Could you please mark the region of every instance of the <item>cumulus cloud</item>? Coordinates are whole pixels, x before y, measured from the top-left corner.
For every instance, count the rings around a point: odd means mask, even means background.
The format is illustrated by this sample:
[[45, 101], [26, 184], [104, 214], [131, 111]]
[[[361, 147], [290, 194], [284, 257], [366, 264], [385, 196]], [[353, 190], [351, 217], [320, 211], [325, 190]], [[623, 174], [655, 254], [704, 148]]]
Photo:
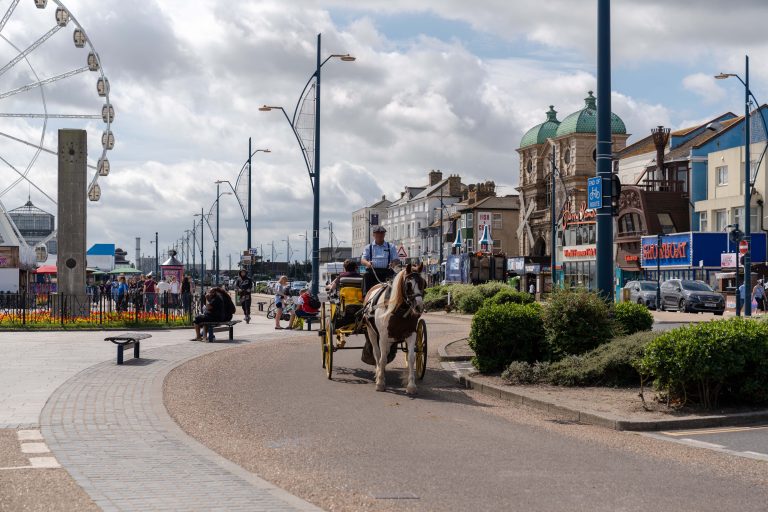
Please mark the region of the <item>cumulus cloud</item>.
[[697, 73], [684, 77], [682, 84], [685, 89], [697, 95], [706, 103], [710, 104], [715, 103], [723, 99], [726, 95], [725, 91], [718, 85], [712, 75], [708, 75], [703, 73]]
[[[253, 137], [255, 148], [271, 148], [272, 154], [258, 153], [253, 158], [253, 235], [257, 245], [301, 243], [299, 235], [311, 230], [312, 190], [294, 135], [280, 112], [258, 112], [260, 104], [282, 105], [291, 116], [301, 89], [315, 69], [316, 33], [323, 32], [323, 54], [350, 52], [358, 58], [354, 64], [331, 60], [323, 68], [321, 162], [321, 227], [332, 221], [337, 238], [349, 240], [351, 212], [382, 196], [395, 197], [405, 185], [425, 184], [430, 168], [461, 175], [465, 183], [494, 179], [506, 194], [517, 184], [518, 162], [515, 150], [525, 130], [543, 121], [549, 105], [554, 104], [560, 119], [583, 106], [583, 99], [595, 86], [594, 53], [595, 1], [573, 8], [573, 2], [554, 0], [545, 5], [497, 0], [469, 3], [463, 0], [426, 0], [417, 6], [403, 0], [371, 0], [352, 9], [342, 0], [248, 1], [236, 4], [198, 0], [151, 0], [135, 3], [112, 0], [86, 0], [70, 5], [98, 48], [112, 87], [111, 97], [117, 113], [114, 129], [117, 144], [110, 156], [113, 172], [102, 181], [102, 202], [89, 204], [89, 242], [114, 242], [132, 252], [134, 237], [149, 239], [158, 230], [163, 248], [177, 240], [194, 222], [193, 214], [212, 208], [217, 178], [235, 182], [247, 156], [247, 137]], [[703, 55], [727, 72], [741, 64], [730, 52], [741, 44], [753, 45], [758, 56], [766, 44], [749, 32], [715, 31], [715, 27], [749, 11], [752, 24], [766, 8], [757, 3], [714, 16], [709, 9], [659, 1], [639, 2], [614, 2], [614, 60], [619, 67], [680, 58], [685, 50], [693, 69], [682, 85], [694, 94], [715, 97], [702, 78], [708, 69], [691, 63]], [[390, 39], [377, 24], [378, 15], [424, 13], [465, 22], [477, 31], [518, 45], [522, 49], [505, 57], [477, 55], [457, 37], [444, 40], [428, 33], [401, 40]], [[626, 121], [629, 131], [641, 137], [657, 124], [674, 125], [679, 116], [666, 98], [639, 98], [623, 90], [612, 94], [613, 110]], [[100, 112], [102, 102], [95, 94], [95, 75], [87, 73], [45, 90], [50, 106], [60, 112]], [[34, 56], [33, 65], [48, 74], [82, 66], [84, 53], [72, 47], [70, 26], [52, 45]], [[242, 212], [234, 197], [223, 196], [220, 217], [222, 256], [240, 253], [246, 241]], [[52, 8], [43, 17], [29, 2], [7, 28], [7, 34], [25, 44], [52, 24]], [[4, 120], [2, 130], [25, 140], [44, 138], [55, 147], [55, 130], [75, 121], [41, 123]], [[30, 174], [43, 189], [55, 192], [55, 158], [42, 154]], [[23, 169], [34, 156], [33, 150], [0, 139], [0, 151]], [[4, 108], [39, 109], [39, 91], [4, 102]], [[21, 67], [0, 78], [6, 89], [30, 81], [30, 69]], [[98, 151], [103, 124], [90, 119], [77, 125], [89, 129], [89, 147]], [[25, 201], [30, 188], [21, 184], [0, 200], [10, 208]], [[351, 14], [345, 24], [334, 21], [333, 10]], [[55, 207], [32, 191], [33, 200], [55, 212]], [[0, 58], [11, 58], [14, 52], [0, 44]], [[206, 257], [210, 259], [211, 233], [206, 229]], [[14, 174], [3, 168], [0, 173], [5, 183]]]

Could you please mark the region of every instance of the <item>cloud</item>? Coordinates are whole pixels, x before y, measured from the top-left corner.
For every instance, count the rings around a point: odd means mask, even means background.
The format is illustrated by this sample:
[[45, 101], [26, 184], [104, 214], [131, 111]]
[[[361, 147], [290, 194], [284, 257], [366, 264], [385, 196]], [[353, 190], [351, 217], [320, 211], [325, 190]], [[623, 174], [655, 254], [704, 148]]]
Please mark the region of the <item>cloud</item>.
[[712, 75], [707, 75], [703, 73], [697, 73], [684, 77], [682, 84], [685, 89], [699, 96], [705, 103], [710, 104], [716, 103], [725, 98], [726, 93], [716, 82]]

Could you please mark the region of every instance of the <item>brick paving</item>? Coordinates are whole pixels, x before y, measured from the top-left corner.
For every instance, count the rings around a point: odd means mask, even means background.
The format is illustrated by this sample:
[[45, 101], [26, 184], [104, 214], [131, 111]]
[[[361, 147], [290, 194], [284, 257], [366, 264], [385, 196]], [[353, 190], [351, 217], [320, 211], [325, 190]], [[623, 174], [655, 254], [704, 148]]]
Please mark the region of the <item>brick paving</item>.
[[274, 510], [313, 510], [313, 507], [217, 456], [183, 434], [166, 413], [162, 401], [162, 384], [165, 376], [174, 367], [191, 358], [234, 345], [188, 342], [142, 352], [147, 357], [137, 361], [130, 359], [120, 368], [110, 361], [90, 367], [70, 379], [53, 393], [41, 415], [41, 429], [48, 444], [60, 463], [103, 510]]

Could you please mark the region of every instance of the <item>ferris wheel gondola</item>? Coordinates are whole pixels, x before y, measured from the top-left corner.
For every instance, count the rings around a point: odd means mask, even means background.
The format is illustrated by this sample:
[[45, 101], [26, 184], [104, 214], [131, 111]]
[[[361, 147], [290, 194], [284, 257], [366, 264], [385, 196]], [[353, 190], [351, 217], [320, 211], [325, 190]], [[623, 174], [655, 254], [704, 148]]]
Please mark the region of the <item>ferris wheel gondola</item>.
[[[18, 186], [25, 183], [52, 199], [50, 193], [45, 193], [35, 181], [39, 176], [33, 172], [41, 154], [57, 155], [56, 144], [49, 142], [51, 126], [60, 120], [82, 120], [85, 129], [92, 132], [95, 120], [104, 123], [100, 145], [89, 144], [92, 155], [87, 166], [93, 173], [89, 181], [88, 198], [92, 201], [98, 201], [101, 195], [98, 179], [109, 174], [110, 168], [107, 152], [114, 148], [115, 137], [111, 129], [116, 110], [110, 101], [110, 85], [97, 52], [85, 29], [61, 0], [50, 0], [55, 7], [53, 27], [39, 30], [42, 34], [30, 43], [19, 41], [34, 30], [29, 27], [37, 15], [24, 12], [25, 3], [15, 0], [0, 0], [0, 40], [0, 48], [5, 44], [10, 57], [0, 56], [0, 100], [4, 100], [0, 108], [0, 138], [5, 144], [0, 150], [0, 169], [0, 176], [11, 173], [11, 179], [4, 179], [0, 191], [0, 200]], [[69, 87], [77, 88], [86, 83], [81, 77], [89, 72], [97, 75], [92, 111], [88, 113], [87, 100], [77, 100], [78, 107], [69, 106], [74, 112], [53, 113], [48, 108], [77, 102], [56, 96], [56, 92]], [[54, 74], [50, 73], [51, 63], [42, 58], [52, 45], [67, 46], [66, 38], [56, 37], [57, 32], [72, 26], [72, 37], [66, 55], [74, 64], [71, 69]], [[45, 11], [50, 3], [46, 0], [33, 0], [37, 9]], [[56, 64], [64, 66], [68, 59], [59, 59], [62, 48], [56, 47]], [[31, 81], [18, 83], [23, 77], [21, 66], [26, 68]], [[30, 94], [39, 93], [36, 109]], [[29, 134], [38, 129], [39, 137], [31, 139]], [[87, 54], [81, 54], [78, 49], [87, 49]]]

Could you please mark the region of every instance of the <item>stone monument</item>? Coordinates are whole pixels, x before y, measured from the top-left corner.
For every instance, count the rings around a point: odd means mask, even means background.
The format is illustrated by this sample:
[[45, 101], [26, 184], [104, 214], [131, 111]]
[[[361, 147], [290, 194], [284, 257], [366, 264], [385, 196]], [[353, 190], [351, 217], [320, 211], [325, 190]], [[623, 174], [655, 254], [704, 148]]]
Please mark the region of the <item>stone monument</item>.
[[58, 130], [58, 225], [57, 290], [60, 302], [58, 312], [65, 315], [87, 315], [89, 311], [89, 304], [86, 293], [86, 230], [87, 208], [86, 204], [87, 190], [87, 135], [85, 130], [62, 129]]

